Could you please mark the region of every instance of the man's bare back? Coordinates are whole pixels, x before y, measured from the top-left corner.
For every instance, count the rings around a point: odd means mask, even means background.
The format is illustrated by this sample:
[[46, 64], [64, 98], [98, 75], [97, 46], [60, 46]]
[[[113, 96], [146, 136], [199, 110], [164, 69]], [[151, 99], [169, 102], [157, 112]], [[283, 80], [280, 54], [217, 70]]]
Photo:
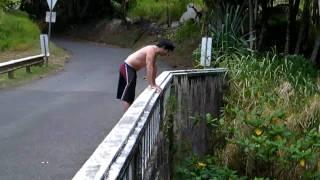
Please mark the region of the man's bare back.
[[132, 54], [128, 56], [125, 62], [132, 67], [137, 70], [137, 71], [146, 66], [147, 56], [150, 56], [151, 60], [156, 60], [153, 58], [157, 58], [155, 56], [156, 54], [157, 46], [153, 45], [148, 45], [138, 50]]

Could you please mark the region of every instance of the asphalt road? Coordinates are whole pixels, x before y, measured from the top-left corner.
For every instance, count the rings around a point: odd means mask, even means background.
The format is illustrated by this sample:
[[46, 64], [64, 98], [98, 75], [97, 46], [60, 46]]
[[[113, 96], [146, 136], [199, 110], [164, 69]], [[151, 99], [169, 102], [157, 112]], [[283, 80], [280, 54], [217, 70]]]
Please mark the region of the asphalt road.
[[[119, 65], [131, 51], [131, 49], [111, 48], [101, 45], [85, 42], [78, 42], [60, 39], [55, 42], [73, 54], [64, 70], [56, 74], [19, 87], [0, 90], [0, 180], [58, 180], [71, 179], [73, 176], [122, 116], [122, 106], [115, 97], [118, 79], [118, 69]], [[141, 79], [146, 72], [143, 70], [138, 73], [138, 79], [137, 92], [141, 92], [146, 86], [146, 81]], [[159, 72], [170, 67], [159, 61]]]

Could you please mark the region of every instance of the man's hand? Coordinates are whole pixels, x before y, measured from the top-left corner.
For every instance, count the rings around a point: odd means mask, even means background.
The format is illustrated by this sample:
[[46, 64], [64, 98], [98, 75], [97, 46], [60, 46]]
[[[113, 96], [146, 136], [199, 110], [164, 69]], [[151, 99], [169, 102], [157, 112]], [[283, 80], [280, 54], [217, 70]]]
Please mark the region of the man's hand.
[[151, 88], [156, 90], [157, 93], [161, 93], [162, 92], [162, 88], [160, 86], [156, 85], [150, 85]]

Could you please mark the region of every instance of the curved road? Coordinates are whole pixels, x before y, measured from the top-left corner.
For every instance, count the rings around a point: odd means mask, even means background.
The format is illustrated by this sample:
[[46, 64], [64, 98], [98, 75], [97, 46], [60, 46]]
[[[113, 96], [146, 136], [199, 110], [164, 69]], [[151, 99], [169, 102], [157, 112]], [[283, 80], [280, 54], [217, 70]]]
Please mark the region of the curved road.
[[[118, 76], [118, 66], [131, 51], [127, 49], [113, 48], [86, 42], [78, 42], [66, 40], [57, 40], [56, 43], [71, 52], [72, 56], [69, 63], [67, 63], [63, 71], [51, 76], [20, 87], [0, 90], [0, 180], [63, 180], [71, 179], [120, 118], [122, 114], [122, 108], [119, 101], [115, 99]], [[146, 87], [146, 82], [141, 77], [146, 73], [139, 71], [138, 76], [137, 94]], [[159, 61], [159, 71], [170, 68]]]

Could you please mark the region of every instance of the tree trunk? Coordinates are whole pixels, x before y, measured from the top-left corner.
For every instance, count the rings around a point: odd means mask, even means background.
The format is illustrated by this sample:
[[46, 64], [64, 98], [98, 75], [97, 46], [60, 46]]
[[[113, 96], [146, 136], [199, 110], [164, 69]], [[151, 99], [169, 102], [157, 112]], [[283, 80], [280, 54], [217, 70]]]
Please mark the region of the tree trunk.
[[250, 49], [253, 49], [254, 39], [254, 32], [253, 32], [254, 30], [253, 25], [254, 17], [253, 10], [254, 12], [253, 7], [253, 5], [252, 0], [249, 0], [249, 23], [250, 37], [249, 41], [250, 45]]
[[255, 0], [254, 7], [255, 5], [254, 10], [254, 21], [257, 22], [258, 12], [258, 0]]
[[89, 7], [90, 3], [89, 2], [91, 1], [86, 1], [88, 0], [84, 1], [85, 2], [81, 4], [81, 8], [79, 12], [79, 16], [77, 17], [81, 18], [85, 17], [88, 12]]
[[311, 57], [311, 62], [314, 64], [316, 64], [317, 56], [318, 58], [318, 53], [320, 45], [320, 34], [319, 32], [316, 40], [315, 43]]
[[308, 31], [310, 23], [309, 24], [310, 14], [310, 0], [305, 0], [301, 24], [299, 33], [297, 43], [296, 42], [295, 54], [299, 54], [300, 52], [301, 47], [302, 43], [306, 41], [308, 35]]
[[[317, 37], [315, 43], [312, 54], [310, 59], [313, 64], [316, 64], [318, 55], [319, 47], [320, 49], [320, 31], [317, 32]], [[319, 27], [320, 21], [319, 13], [320, 9], [320, 0], [316, 1], [317, 0], [314, 0], [314, 5], [313, 3], [314, 7], [313, 16], [314, 24], [317, 26], [315, 27]]]
[[265, 33], [267, 29], [269, 14], [268, 3], [267, 1], [262, 1], [262, 18], [260, 23], [261, 23], [260, 33], [259, 36], [257, 49], [260, 50], [262, 50], [262, 46], [264, 42], [264, 39]]
[[296, 20], [296, 15], [297, 15], [300, 2], [300, 0], [289, 0], [289, 6], [288, 21], [286, 35], [286, 41], [285, 46], [284, 53], [287, 54], [291, 53], [291, 46], [292, 40], [291, 38], [294, 31]]

